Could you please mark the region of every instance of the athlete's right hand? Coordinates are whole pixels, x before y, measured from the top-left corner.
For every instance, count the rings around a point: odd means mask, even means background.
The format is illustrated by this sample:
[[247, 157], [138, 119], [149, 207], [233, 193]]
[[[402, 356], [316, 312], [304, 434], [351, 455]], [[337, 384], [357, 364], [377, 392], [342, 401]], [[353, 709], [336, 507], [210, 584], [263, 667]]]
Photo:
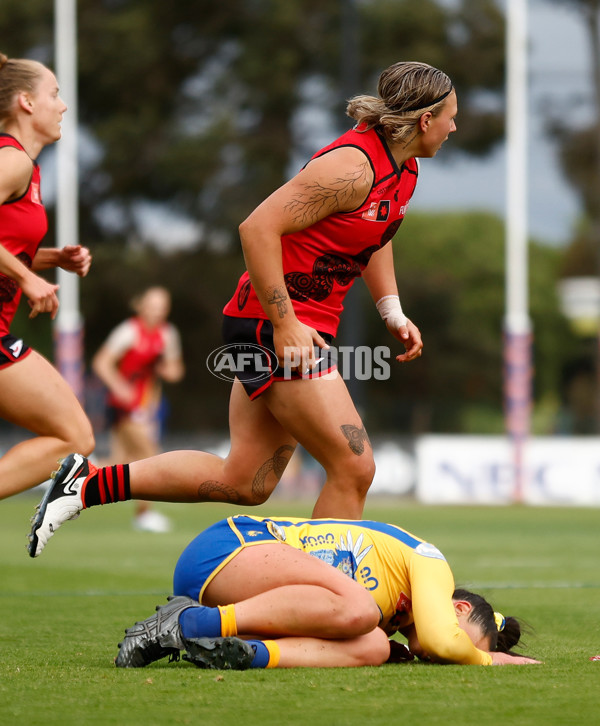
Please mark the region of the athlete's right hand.
[[132, 408], [137, 402], [137, 393], [136, 388], [119, 374], [110, 382], [110, 391], [117, 401], [126, 409]]
[[60, 285], [50, 283], [45, 280], [34, 273], [30, 272], [21, 284], [21, 288], [28, 300], [30, 308], [29, 318], [33, 319], [40, 313], [49, 313], [52, 320], [54, 320], [57, 314], [59, 306], [59, 301], [56, 294]]
[[275, 350], [280, 366], [297, 372], [301, 374], [308, 373], [317, 365], [317, 356], [315, 350], [315, 345], [321, 348], [329, 349], [329, 345], [315, 329], [297, 320], [295, 322], [274, 329], [273, 337]]
[[513, 655], [503, 652], [491, 652], [490, 654], [492, 658], [492, 665], [517, 665], [540, 664], [543, 662], [530, 657], [518, 655]]

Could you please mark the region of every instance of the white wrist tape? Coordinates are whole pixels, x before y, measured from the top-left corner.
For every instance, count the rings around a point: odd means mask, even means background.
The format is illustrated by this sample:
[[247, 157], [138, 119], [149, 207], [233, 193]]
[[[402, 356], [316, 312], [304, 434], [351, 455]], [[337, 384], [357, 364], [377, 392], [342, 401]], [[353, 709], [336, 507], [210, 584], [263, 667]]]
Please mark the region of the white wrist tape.
[[388, 295], [379, 299], [376, 303], [376, 307], [381, 317], [386, 323], [390, 327], [396, 330], [407, 324], [407, 318], [404, 314], [398, 296], [396, 295]]

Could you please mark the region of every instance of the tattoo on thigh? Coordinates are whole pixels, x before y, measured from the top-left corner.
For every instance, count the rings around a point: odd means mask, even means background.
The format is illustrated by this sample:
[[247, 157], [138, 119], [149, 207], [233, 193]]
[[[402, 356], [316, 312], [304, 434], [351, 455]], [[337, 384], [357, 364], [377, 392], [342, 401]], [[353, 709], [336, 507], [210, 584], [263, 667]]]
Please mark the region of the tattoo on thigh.
[[283, 445], [276, 450], [272, 458], [268, 459], [259, 469], [254, 477], [252, 487], [253, 497], [264, 502], [265, 494], [265, 482], [266, 478], [270, 472], [274, 473], [278, 482], [281, 477], [294, 451], [294, 447], [287, 445]]
[[360, 428], [354, 425], [342, 425], [341, 428], [342, 432], [347, 439], [350, 448], [353, 453], [357, 455], [363, 455], [365, 448], [365, 442], [370, 445], [370, 441], [364, 426]]
[[238, 503], [240, 500], [240, 495], [235, 489], [221, 482], [214, 480], [206, 480], [198, 488], [198, 495], [199, 501], [209, 501], [231, 503]]

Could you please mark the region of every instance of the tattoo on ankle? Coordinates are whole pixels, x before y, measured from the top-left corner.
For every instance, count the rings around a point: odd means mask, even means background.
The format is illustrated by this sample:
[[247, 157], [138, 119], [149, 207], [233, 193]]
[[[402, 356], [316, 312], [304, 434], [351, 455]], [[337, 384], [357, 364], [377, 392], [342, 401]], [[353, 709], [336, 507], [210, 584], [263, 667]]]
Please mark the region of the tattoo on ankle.
[[233, 488], [221, 482], [214, 480], [207, 480], [198, 486], [198, 501], [209, 501], [229, 503], [239, 503], [240, 499], [240, 494]]
[[341, 428], [342, 432], [347, 439], [349, 447], [353, 453], [360, 456], [365, 452], [365, 442], [371, 445], [370, 441], [364, 426], [360, 428], [354, 425], [342, 425]]
[[276, 450], [272, 458], [268, 459], [258, 470], [253, 480], [252, 487], [253, 498], [261, 502], [265, 500], [265, 482], [266, 478], [270, 472], [274, 473], [278, 482], [281, 477], [294, 451], [294, 447], [287, 445], [283, 445]]

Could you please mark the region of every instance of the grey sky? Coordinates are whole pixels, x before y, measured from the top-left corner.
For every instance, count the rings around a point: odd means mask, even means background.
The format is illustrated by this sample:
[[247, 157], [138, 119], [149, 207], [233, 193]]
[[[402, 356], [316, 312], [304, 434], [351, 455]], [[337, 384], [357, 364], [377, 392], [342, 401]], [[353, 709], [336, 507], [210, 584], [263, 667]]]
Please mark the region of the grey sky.
[[[530, 235], [540, 240], [559, 245], [568, 242], [579, 213], [578, 199], [562, 177], [557, 160], [557, 148], [545, 134], [544, 125], [549, 114], [573, 117], [571, 110], [573, 103], [578, 107], [578, 118], [583, 122], [589, 121], [592, 112], [589, 46], [583, 23], [576, 10], [542, 0], [530, 0], [528, 4], [530, 123], [528, 131], [529, 143], [529, 191], [528, 208]], [[486, 209], [504, 216], [505, 206], [505, 156], [503, 145], [491, 155], [479, 161], [462, 156], [444, 163], [442, 150], [435, 160], [423, 160], [419, 182], [411, 209]], [[458, 122], [460, 133], [460, 108]]]

